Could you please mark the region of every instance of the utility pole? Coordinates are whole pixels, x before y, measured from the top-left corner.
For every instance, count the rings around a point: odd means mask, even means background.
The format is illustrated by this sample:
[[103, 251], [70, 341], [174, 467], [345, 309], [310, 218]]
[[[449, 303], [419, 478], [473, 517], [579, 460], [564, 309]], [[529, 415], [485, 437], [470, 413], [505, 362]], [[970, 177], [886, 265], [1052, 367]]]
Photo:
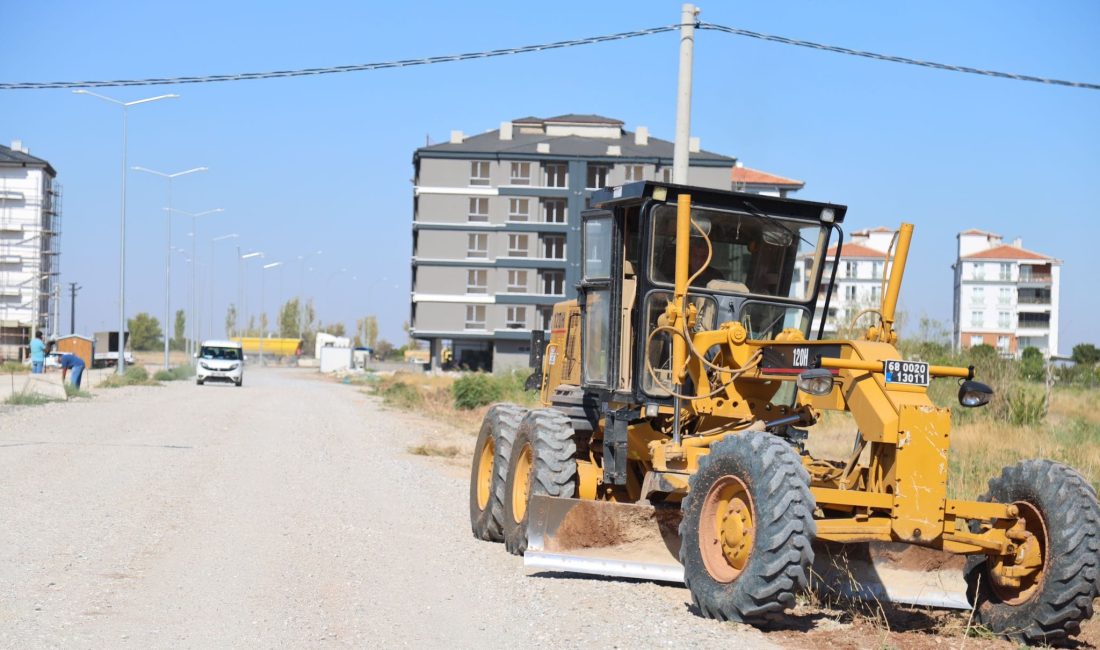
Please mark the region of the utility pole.
[[75, 282], [70, 282], [71, 303], [70, 318], [70, 333], [75, 335], [75, 304], [77, 292], [83, 288]]
[[693, 54], [695, 26], [699, 12], [695, 5], [687, 3], [682, 5], [680, 28], [679, 76], [678, 83], [673, 168], [673, 183], [687, 185], [688, 181], [691, 101]]

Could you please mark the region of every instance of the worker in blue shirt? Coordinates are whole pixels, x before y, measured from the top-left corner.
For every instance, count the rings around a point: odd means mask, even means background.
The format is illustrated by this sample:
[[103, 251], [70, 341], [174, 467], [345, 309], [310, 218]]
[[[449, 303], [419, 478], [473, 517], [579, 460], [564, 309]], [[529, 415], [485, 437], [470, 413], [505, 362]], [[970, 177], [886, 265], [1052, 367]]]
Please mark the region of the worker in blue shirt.
[[46, 346], [43, 339], [43, 335], [41, 331], [37, 331], [34, 338], [30, 341], [30, 357], [33, 374], [41, 374], [44, 370], [44, 364], [46, 352]]
[[67, 353], [61, 356], [60, 365], [62, 372], [62, 382], [64, 382], [68, 371], [72, 369], [72, 377], [71, 382], [73, 386], [79, 389], [81, 384], [82, 374], [85, 368], [85, 362], [79, 356], [69, 353]]

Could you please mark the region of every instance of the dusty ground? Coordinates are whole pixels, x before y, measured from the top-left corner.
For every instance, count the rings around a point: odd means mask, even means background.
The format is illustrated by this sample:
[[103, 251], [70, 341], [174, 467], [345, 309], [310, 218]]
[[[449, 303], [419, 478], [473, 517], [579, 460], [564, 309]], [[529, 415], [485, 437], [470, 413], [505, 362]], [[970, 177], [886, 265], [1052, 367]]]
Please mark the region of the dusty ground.
[[[887, 621], [805, 604], [793, 618], [791, 630], [771, 634], [697, 617], [684, 587], [576, 576], [526, 575], [520, 559], [506, 554], [500, 545], [474, 541], [469, 533], [466, 460], [472, 433], [421, 417], [387, 410], [356, 387], [317, 380], [310, 370], [248, 370], [244, 388], [178, 382], [162, 386], [93, 391], [95, 397], [36, 407], [0, 407], [0, 647], [124, 648], [177, 647], [580, 647], [900, 647], [1011, 647], [963, 635], [960, 615], [887, 612]], [[408, 453], [408, 449], [443, 440], [463, 450], [455, 458], [426, 458]]]

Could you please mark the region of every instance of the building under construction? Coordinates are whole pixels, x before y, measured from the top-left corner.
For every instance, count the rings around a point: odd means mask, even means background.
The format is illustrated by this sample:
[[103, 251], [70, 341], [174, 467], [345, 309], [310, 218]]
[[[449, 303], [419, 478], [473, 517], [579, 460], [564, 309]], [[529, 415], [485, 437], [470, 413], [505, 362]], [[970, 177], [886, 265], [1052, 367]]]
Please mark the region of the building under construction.
[[18, 140], [9, 147], [0, 145], [0, 356], [5, 360], [22, 360], [28, 353], [28, 342], [37, 330], [44, 330], [48, 335], [60, 333], [60, 240], [61, 218], [60, 186], [56, 182], [56, 172], [47, 161], [30, 155]]

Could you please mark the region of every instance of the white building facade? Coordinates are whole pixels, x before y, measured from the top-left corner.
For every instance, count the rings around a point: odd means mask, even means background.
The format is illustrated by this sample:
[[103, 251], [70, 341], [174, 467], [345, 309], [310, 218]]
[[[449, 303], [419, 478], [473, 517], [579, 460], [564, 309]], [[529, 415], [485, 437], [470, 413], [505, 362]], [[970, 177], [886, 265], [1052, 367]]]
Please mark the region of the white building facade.
[[[862, 310], [872, 308], [877, 309], [881, 302], [886, 260], [896, 231], [883, 227], [854, 231], [849, 241], [842, 244], [835, 279], [834, 289], [825, 313], [825, 298], [833, 272], [837, 250], [835, 245], [827, 250], [821, 290], [816, 308], [812, 332], [816, 334], [819, 330], [821, 316], [826, 318], [823, 338], [848, 338], [854, 335], [851, 325]], [[802, 277], [808, 277], [813, 256], [806, 256], [803, 262]], [[871, 324], [873, 319], [859, 320], [854, 329], [859, 330]]]
[[1046, 357], [1058, 354], [1059, 306], [1061, 261], [1047, 255], [1023, 249], [1020, 239], [1006, 245], [1001, 236], [990, 232], [972, 229], [958, 233], [958, 254], [954, 269], [954, 343], [963, 349], [983, 344], [995, 347], [1002, 355], [1018, 357], [1026, 347], [1036, 347]]
[[32, 155], [17, 141], [10, 147], [0, 145], [0, 355], [5, 359], [22, 359], [27, 353], [27, 345], [36, 331], [42, 330], [51, 335], [60, 333], [59, 307], [60, 295], [60, 186], [55, 182], [56, 172], [48, 162]]

